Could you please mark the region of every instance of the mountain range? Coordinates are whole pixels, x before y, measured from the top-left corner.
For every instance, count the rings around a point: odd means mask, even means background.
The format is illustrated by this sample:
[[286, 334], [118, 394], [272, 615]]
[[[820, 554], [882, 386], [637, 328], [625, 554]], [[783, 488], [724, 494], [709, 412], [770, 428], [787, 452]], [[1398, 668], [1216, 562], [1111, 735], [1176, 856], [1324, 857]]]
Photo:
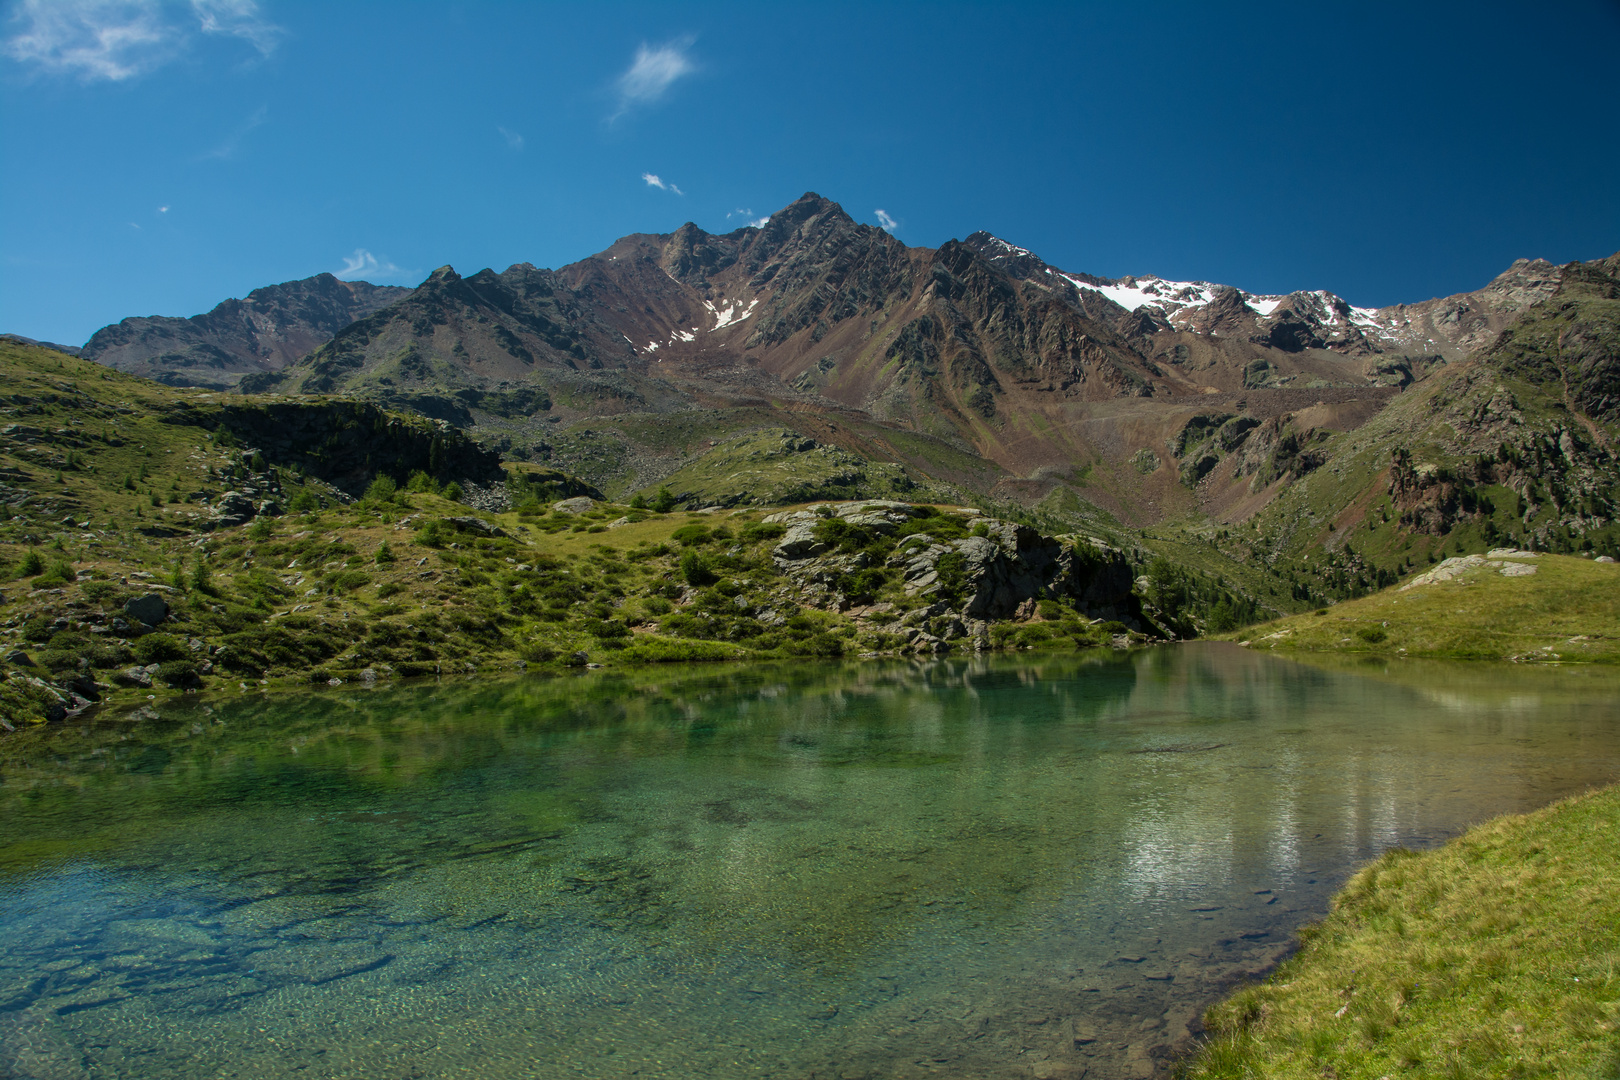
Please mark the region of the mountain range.
[[[1030, 251], [982, 231], [933, 248], [911, 247], [810, 192], [759, 225], [713, 235], [690, 223], [670, 234], [630, 234], [601, 253], [552, 271], [525, 264], [463, 276], [446, 265], [412, 291], [321, 277], [264, 288], [193, 319], [127, 319], [92, 336], [83, 356], [171, 383], [273, 395], [344, 395], [414, 411], [464, 427], [510, 459], [546, 460], [617, 496], [669, 484], [692, 502], [767, 502], [790, 490], [807, 497], [893, 493], [912, 485], [1057, 513], [1102, 513], [1137, 530], [1176, 521], [1253, 522], [1348, 444], [1376, 418], [1407, 425], [1378, 442], [1382, 485], [1398, 442], [1422, 426], [1406, 404], [1493, 360], [1521, 326], [1551, 308], [1576, 312], [1592, 345], [1587, 375], [1534, 384], [1537, 397], [1558, 396], [1572, 417], [1552, 438], [1584, 438], [1596, 454], [1608, 453], [1620, 384], [1603, 297], [1617, 260], [1559, 265], [1522, 259], [1473, 293], [1377, 309], [1359, 308], [1324, 290], [1260, 296], [1227, 285], [1144, 276], [1115, 279], [1055, 268]], [[1450, 463], [1462, 441], [1440, 439], [1427, 454]], [[1589, 513], [1580, 528], [1615, 515]]]
[[409, 288], [373, 285], [364, 281], [347, 282], [325, 273], [314, 277], [255, 289], [244, 299], [227, 299], [208, 312], [188, 319], [158, 316], [128, 318], [97, 331], [77, 354], [108, 366], [172, 385], [232, 389], [245, 374], [280, 370], [330, 340], [340, 329], [412, 293]]

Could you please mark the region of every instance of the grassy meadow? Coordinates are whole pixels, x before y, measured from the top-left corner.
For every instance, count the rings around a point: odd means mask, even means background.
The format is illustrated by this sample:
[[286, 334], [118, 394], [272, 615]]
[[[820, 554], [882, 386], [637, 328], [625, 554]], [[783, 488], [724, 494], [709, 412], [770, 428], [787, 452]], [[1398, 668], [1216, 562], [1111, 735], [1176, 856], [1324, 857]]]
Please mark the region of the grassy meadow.
[[[1620, 564], [1567, 555], [1523, 554], [1487, 560], [1449, 580], [1413, 584], [1418, 578], [1363, 598], [1248, 628], [1236, 634], [1250, 648], [1286, 653], [1334, 653], [1382, 658], [1479, 659], [1542, 663], [1620, 663]], [[1509, 565], [1520, 569], [1504, 574]]]
[[1330, 916], [1304, 933], [1302, 949], [1261, 985], [1244, 989], [1208, 1011], [1205, 1021], [1212, 1037], [1182, 1069], [1183, 1080], [1450, 1078], [1610, 1078], [1620, 1075], [1620, 825], [1620, 787], [1572, 798], [1533, 813], [1496, 819], [1431, 852], [1391, 851], [1359, 872], [1338, 896]]

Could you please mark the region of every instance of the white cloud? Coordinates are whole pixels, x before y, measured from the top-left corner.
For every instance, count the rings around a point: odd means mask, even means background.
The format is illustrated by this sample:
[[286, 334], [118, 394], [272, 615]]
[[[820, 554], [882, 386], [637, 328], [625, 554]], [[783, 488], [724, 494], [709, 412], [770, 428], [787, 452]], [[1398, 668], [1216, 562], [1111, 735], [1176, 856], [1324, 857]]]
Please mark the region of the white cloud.
[[183, 7], [164, 0], [22, 0], [13, 8], [10, 21], [15, 31], [0, 44], [6, 56], [46, 74], [75, 76], [84, 81], [121, 81], [140, 76], [170, 61], [187, 46], [196, 33], [233, 36], [247, 41], [264, 56], [273, 50], [283, 31], [262, 19], [253, 0], [193, 0]]
[[747, 224], [752, 227], [761, 228], [771, 220], [770, 215], [765, 215], [748, 221]]
[[159, 207], [157, 212], [161, 214], [162, 213], [167, 213], [170, 208], [167, 204]]
[[385, 257], [379, 257], [364, 248], [356, 248], [352, 256], [344, 257], [344, 265], [341, 269], [332, 271], [334, 276], [342, 279], [363, 278], [374, 281], [384, 279], [413, 278], [417, 275], [394, 264]]
[[250, 43], [263, 55], [270, 55], [285, 31], [267, 22], [260, 16], [256, 0], [191, 0], [190, 6], [203, 33], [238, 37]]
[[754, 218], [752, 209], [740, 208], [727, 213], [725, 218], [729, 219], [735, 216], [746, 218], [745, 224], [751, 227], [759, 228], [764, 226], [770, 219], [770, 215]]
[[893, 234], [898, 226], [897, 221], [883, 209], [880, 208], [875, 210], [875, 215], [881, 228]]
[[509, 148], [515, 151], [519, 151], [523, 149], [524, 145], [524, 137], [520, 134], [502, 126], [497, 125], [497, 130], [504, 138]]
[[638, 49], [634, 62], [616, 81], [619, 98], [617, 111], [609, 118], [613, 121], [636, 105], [651, 103], [662, 97], [672, 83], [695, 70], [695, 65], [687, 54], [695, 39], [690, 36], [686, 36], [654, 48], [643, 44]]
[[684, 196], [684, 192], [674, 182], [665, 182], [658, 175], [648, 172], [642, 174], [642, 178], [649, 186], [673, 192], [675, 194]]

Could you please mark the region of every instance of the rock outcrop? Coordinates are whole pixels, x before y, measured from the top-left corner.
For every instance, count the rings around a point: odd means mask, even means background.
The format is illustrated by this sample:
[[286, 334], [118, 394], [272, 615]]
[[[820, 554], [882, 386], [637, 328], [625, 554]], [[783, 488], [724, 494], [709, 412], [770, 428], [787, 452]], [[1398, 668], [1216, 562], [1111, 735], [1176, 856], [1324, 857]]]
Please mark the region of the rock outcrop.
[[[1044, 599], [1069, 599], [1088, 616], [1140, 626], [1140, 608], [1133, 592], [1134, 576], [1125, 554], [1089, 537], [1052, 537], [1020, 523], [978, 517], [976, 510], [972, 536], [944, 539], [913, 529], [895, 545], [882, 564], [884, 569], [900, 571], [907, 596], [930, 602], [927, 618], [954, 615], [963, 636], [980, 637], [988, 621], [1029, 617], [1036, 603]], [[819, 525], [830, 518], [878, 536], [892, 536], [917, 517], [918, 510], [905, 502], [857, 501], [773, 514], [763, 520], [788, 527], [772, 552], [776, 566], [796, 583], [807, 602], [842, 610], [852, 605], [839, 586], [852, 575], [875, 568], [868, 552], [834, 550]]]

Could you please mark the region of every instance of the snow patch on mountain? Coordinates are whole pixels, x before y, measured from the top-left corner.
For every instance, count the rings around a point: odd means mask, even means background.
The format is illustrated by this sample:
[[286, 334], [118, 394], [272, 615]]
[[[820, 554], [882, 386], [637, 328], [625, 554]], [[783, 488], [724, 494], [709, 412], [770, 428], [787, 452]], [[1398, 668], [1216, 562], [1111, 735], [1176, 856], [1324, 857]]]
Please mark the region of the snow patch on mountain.
[[716, 325], [710, 328], [711, 333], [751, 317], [758, 302], [757, 298], [749, 303], [746, 309], [738, 310], [741, 306], [740, 302], [731, 302], [723, 309], [718, 309], [711, 301], [704, 301], [704, 305], [716, 319]]

